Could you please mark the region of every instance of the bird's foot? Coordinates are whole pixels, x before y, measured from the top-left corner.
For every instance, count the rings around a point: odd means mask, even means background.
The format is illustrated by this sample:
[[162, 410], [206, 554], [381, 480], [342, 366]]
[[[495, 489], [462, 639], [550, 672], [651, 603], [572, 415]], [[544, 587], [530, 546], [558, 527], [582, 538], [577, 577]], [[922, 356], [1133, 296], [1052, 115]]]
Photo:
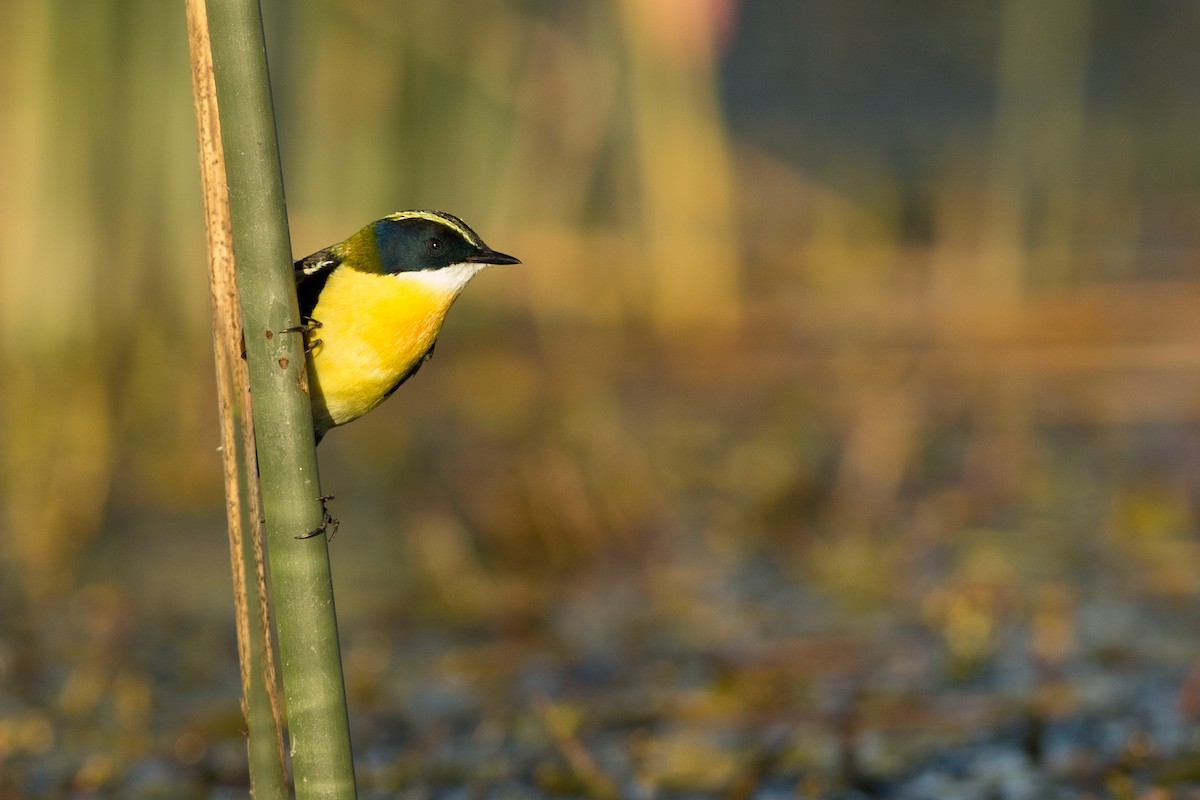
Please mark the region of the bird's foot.
[[323, 343], [323, 339], [308, 339], [308, 334], [322, 327], [322, 322], [311, 318], [306, 318], [302, 324], [283, 329], [280, 333], [301, 333], [305, 338], [305, 354], [309, 353]]
[[294, 537], [301, 540], [314, 537], [323, 533], [327, 533], [327, 541], [331, 541], [336, 536], [340, 523], [338, 519], [332, 517], [326, 506], [326, 502], [334, 499], [333, 495], [323, 495], [317, 499], [321, 504], [323, 517], [322, 522], [316, 528], [306, 533]]
[[321, 322], [315, 319], [309, 318], [304, 318], [304, 322], [299, 325], [289, 327], [282, 330], [281, 333], [288, 332], [298, 332], [307, 334], [323, 326]]

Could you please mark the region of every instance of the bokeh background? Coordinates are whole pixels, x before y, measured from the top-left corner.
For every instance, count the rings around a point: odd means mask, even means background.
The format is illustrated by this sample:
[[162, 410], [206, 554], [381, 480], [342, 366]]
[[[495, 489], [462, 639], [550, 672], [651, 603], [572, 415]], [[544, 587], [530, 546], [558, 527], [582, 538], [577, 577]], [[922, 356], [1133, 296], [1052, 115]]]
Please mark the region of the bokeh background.
[[[526, 263], [482, 274], [454, 308], [433, 362], [374, 414], [327, 437], [318, 456], [341, 530], [331, 546], [361, 784], [365, 796], [458, 797], [1184, 797], [1200, 774], [1200, 681], [1188, 676], [1200, 649], [1198, 511], [1200, 435], [1200, 5], [1176, 0], [921, 0], [625, 0], [621, 2], [345, 0], [263, 2], [295, 255], [303, 256], [396, 209], [439, 208], [461, 215], [491, 244]], [[15, 797], [239, 797], [245, 786], [200, 204], [182, 2], [0, 3], [0, 796]]]

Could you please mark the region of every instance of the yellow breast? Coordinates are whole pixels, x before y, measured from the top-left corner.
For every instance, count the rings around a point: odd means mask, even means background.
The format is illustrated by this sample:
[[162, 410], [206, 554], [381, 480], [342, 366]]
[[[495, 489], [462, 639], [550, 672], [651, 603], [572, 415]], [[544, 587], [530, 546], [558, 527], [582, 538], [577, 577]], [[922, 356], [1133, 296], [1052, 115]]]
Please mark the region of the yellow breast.
[[330, 428], [355, 420], [379, 404], [406, 374], [428, 353], [440, 332], [445, 315], [470, 276], [456, 282], [430, 272], [406, 272], [388, 275], [370, 274], [343, 267], [331, 274], [311, 317], [322, 325], [310, 335], [322, 341], [309, 355], [309, 372], [315, 424], [319, 436]]

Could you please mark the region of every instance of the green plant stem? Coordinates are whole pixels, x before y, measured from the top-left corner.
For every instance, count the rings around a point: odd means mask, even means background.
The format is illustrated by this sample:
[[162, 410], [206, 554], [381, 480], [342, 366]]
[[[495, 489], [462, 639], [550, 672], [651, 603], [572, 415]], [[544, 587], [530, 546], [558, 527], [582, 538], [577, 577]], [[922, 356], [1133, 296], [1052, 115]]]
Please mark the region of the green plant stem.
[[[248, 762], [251, 790], [255, 800], [287, 800], [288, 790], [277, 682], [267, 609], [258, 480], [248, 393], [248, 372], [240, 355], [243, 339], [230, 228], [227, 180], [222, 148], [205, 0], [186, 0], [186, 15], [208, 248], [209, 280], [219, 414], [223, 441], [222, 455], [243, 698], [243, 708], [248, 728]], [[257, 620], [252, 619], [249, 587], [253, 585]]]
[[330, 568], [325, 537], [295, 538], [319, 526], [323, 517], [302, 337], [286, 330], [299, 324], [281, 172], [272, 106], [260, 7], [257, 0], [209, 0], [208, 11], [244, 326], [275, 612], [296, 798], [354, 798], [356, 793]]

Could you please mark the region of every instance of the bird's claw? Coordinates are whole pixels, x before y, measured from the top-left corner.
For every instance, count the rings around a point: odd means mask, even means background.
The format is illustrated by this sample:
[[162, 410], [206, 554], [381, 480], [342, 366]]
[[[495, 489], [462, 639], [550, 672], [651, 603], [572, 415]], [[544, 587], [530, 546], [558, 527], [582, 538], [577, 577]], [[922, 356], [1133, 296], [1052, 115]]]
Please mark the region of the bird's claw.
[[306, 337], [312, 332], [322, 327], [322, 322], [308, 317], [302, 324], [285, 328], [280, 333], [301, 333], [305, 338], [304, 350], [306, 354], [310, 353], [316, 348], [323, 343], [323, 339], [314, 339], [310, 340]]
[[297, 332], [306, 334], [322, 327], [322, 322], [308, 317], [302, 324], [285, 328], [281, 332]]
[[297, 539], [302, 540], [311, 538], [323, 533], [328, 533], [327, 541], [331, 541], [336, 536], [340, 523], [338, 519], [332, 517], [326, 506], [326, 502], [334, 499], [333, 495], [324, 495], [317, 499], [321, 503], [323, 516], [321, 524], [309, 532], [294, 537]]

